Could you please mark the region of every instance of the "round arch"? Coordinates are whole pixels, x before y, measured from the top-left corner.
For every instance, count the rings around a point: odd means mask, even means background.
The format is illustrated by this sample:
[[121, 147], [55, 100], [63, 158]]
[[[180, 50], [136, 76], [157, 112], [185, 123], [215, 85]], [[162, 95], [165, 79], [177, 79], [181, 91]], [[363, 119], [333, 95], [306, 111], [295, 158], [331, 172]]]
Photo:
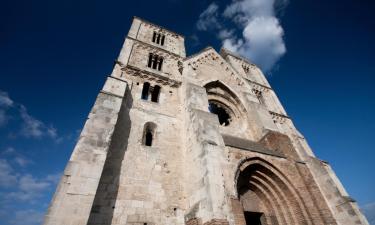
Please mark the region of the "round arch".
[[228, 126], [230, 124], [235, 123], [237, 127], [245, 129], [247, 124], [243, 122], [247, 119], [246, 110], [244, 106], [239, 98], [235, 92], [229, 88], [229, 87], [219, 80], [215, 80], [207, 82], [203, 87], [206, 89], [209, 105], [209, 111], [218, 115], [220, 124], [224, 126]]
[[303, 201], [297, 190], [286, 176], [278, 169], [270, 163], [258, 157], [244, 159], [240, 162], [236, 170], [234, 183], [237, 196], [243, 208], [245, 220], [255, 223], [271, 225], [276, 224], [311, 224], [311, 218]]

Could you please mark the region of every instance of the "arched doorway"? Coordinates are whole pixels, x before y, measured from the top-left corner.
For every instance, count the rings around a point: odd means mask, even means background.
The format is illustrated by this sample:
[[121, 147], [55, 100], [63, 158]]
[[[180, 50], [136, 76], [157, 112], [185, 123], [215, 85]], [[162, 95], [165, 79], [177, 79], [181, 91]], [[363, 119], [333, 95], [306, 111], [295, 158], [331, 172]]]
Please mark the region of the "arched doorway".
[[296, 190], [283, 174], [270, 164], [265, 161], [258, 158], [254, 158], [241, 164], [237, 173], [236, 184], [238, 199], [243, 211], [243, 219], [235, 223], [238, 225], [276, 225], [285, 224], [290, 225], [311, 224], [311, 220], [307, 219], [308, 217], [307, 212]]

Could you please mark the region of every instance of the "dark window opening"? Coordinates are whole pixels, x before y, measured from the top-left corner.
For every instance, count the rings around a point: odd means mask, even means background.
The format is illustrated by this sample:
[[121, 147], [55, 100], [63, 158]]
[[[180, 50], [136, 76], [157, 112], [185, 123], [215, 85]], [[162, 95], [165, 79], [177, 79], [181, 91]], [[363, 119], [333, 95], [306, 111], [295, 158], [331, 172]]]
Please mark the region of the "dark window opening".
[[155, 132], [156, 126], [157, 125], [152, 122], [146, 122], [144, 126], [143, 137], [142, 141], [143, 145], [148, 146], [152, 146]]
[[214, 114], [218, 115], [220, 125], [228, 126], [230, 123], [230, 116], [226, 110], [222, 107], [217, 104], [210, 102], [209, 105], [209, 111]]
[[152, 67], [153, 69], [157, 69], [158, 60], [158, 56], [156, 55], [155, 54], [152, 60]]
[[152, 91], [151, 97], [151, 101], [154, 102], [158, 102], [160, 90], [160, 86], [156, 85], [155, 86]]
[[245, 211], [244, 213], [246, 224], [247, 225], [262, 225], [261, 218], [263, 214], [264, 213], [254, 212]]
[[143, 85], [142, 93], [141, 98], [141, 99], [146, 100], [148, 100], [150, 85], [148, 82], [145, 82]]
[[158, 70], [161, 71], [162, 66], [163, 62], [163, 58], [160, 58], [158, 64]]
[[157, 40], [156, 43], [159, 44], [160, 42], [160, 36], [161, 38], [160, 32], [157, 36]]
[[147, 66], [151, 68], [153, 59], [153, 55], [151, 52], [149, 55], [148, 62]]
[[157, 36], [156, 32], [153, 33], [152, 42], [155, 42], [156, 40], [156, 34]]
[[148, 59], [147, 67], [157, 70], [161, 71], [163, 63], [163, 57], [157, 55], [152, 53], [150, 53]]
[[146, 133], [145, 140], [145, 145], [148, 146], [152, 146], [152, 142], [153, 136], [151, 131], [149, 129]]
[[152, 41], [153, 43], [160, 44], [162, 46], [164, 45], [165, 41], [165, 35], [161, 33], [155, 31], [153, 32]]

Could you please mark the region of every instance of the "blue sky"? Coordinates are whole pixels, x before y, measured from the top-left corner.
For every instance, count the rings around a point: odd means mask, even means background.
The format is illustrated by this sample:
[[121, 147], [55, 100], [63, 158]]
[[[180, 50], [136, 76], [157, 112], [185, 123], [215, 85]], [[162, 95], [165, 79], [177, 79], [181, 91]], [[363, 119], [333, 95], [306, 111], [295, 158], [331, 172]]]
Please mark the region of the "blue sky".
[[71, 153], [77, 137], [97, 94], [111, 70], [129, 28], [133, 16], [138, 16], [185, 35], [188, 56], [209, 45], [218, 50], [223, 45], [246, 56], [266, 70], [269, 80], [298, 129], [304, 134], [317, 156], [330, 163], [349, 193], [374, 221], [375, 209], [375, 149], [373, 141], [375, 126], [375, 64], [374, 60], [375, 44], [375, 3], [371, 1], [345, 0], [338, 1], [330, 0], [280, 1], [264, 0], [259, 6], [256, 0], [230, 1], [181, 0], [149, 1], [144, 0], [136, 1], [36, 1], [17, 0], [2, 2], [0, 9], [0, 218], [0, 224], [39, 224], [52, 196], [59, 178]]

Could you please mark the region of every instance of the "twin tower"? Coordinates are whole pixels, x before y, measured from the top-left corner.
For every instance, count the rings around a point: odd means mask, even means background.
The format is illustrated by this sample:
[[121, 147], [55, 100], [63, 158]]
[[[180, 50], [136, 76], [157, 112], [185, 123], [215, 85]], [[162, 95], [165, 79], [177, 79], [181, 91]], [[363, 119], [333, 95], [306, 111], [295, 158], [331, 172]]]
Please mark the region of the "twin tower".
[[245, 59], [224, 49], [219, 53], [209, 47], [194, 55], [186, 57], [183, 36], [151, 23], [135, 17], [113, 70], [99, 94], [86, 122], [59, 184], [44, 221], [45, 225], [231, 225], [369, 225], [354, 200], [350, 198], [327, 162], [316, 158], [305, 139], [294, 126], [260, 69]]

